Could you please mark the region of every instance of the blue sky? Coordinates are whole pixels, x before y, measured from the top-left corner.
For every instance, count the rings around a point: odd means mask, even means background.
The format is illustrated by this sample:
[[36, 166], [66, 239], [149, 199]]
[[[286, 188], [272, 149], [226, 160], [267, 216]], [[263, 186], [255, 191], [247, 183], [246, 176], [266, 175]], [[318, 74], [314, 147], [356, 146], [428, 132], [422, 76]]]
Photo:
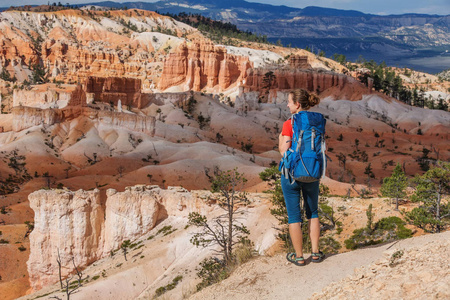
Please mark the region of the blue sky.
[[[316, 1], [306, 0], [246, 0], [250, 2], [256, 2], [277, 5], [284, 5], [294, 7], [303, 8], [307, 6], [317, 6], [341, 9], [353, 10], [357, 10], [365, 13], [384, 14], [420, 13], [446, 15], [450, 14], [450, 0], [363, 0], [314, 0]], [[0, 7], [8, 7], [12, 4], [16, 6], [28, 4], [47, 4], [48, 0], [0, 0]], [[67, 4], [65, 3], [75, 4], [91, 2], [96, 2], [98, 1], [86, 0], [64, 0], [60, 3]], [[114, 1], [117, 2], [132, 2], [129, 0], [123, 0], [121, 1]], [[153, 1], [138, 0], [136, 1], [151, 2], [157, 2]], [[175, 2], [178, 0], [173, 0], [170, 2]], [[50, 2], [59, 2], [54, 0]]]

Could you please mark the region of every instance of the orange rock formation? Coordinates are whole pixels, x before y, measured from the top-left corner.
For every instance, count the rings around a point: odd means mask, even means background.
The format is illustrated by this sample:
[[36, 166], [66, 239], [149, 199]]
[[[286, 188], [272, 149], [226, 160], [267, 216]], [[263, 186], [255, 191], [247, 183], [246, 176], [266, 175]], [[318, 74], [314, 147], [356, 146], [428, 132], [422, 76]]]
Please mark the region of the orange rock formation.
[[176, 52], [171, 53], [165, 61], [162, 75], [159, 84], [159, 88], [163, 90], [176, 85], [186, 84], [186, 90], [192, 90], [199, 91], [205, 88], [215, 88], [219, 91], [226, 89], [233, 85], [237, 84], [245, 78], [247, 69], [251, 68], [251, 63], [247, 57], [239, 56], [228, 54], [224, 48], [216, 46], [211, 43], [202, 42], [189, 45], [184, 43], [179, 46]]
[[289, 65], [294, 68], [304, 69], [308, 69], [312, 67], [311, 66], [308, 62], [308, 58], [307, 56], [293, 55], [289, 57]]
[[141, 79], [125, 78], [115, 77], [111, 78], [95, 77], [88, 77], [84, 85], [84, 89], [86, 93], [93, 93], [93, 100], [109, 103], [117, 104], [120, 99], [122, 104], [123, 105], [128, 105], [141, 108]]
[[267, 73], [272, 72], [274, 76], [270, 89], [273, 90], [280, 90], [302, 88], [319, 94], [329, 89], [333, 89], [333, 95], [328, 95], [341, 99], [360, 100], [363, 94], [368, 94], [368, 88], [351, 77], [341, 74], [323, 71], [288, 68], [282, 69], [257, 68], [249, 70], [247, 78], [243, 88], [243, 92], [258, 91], [267, 89]]

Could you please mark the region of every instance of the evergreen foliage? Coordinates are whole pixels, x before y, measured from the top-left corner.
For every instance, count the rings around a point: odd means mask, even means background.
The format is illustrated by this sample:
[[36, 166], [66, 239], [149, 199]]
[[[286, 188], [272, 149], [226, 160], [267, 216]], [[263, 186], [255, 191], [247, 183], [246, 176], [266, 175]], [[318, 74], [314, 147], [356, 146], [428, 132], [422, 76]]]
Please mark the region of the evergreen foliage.
[[212, 182], [211, 190], [217, 194], [217, 198], [215, 199], [220, 207], [225, 210], [224, 214], [215, 218], [209, 223], [206, 217], [196, 212], [189, 213], [189, 225], [194, 225], [202, 230], [194, 234], [190, 241], [193, 245], [204, 247], [215, 245], [219, 245], [218, 253], [222, 254], [222, 263], [226, 265], [232, 261], [233, 257], [233, 250], [235, 245], [248, 241], [249, 230], [241, 223], [236, 220], [236, 216], [241, 213], [238, 209], [240, 205], [246, 205], [248, 201], [246, 193], [241, 191], [246, 179], [239, 173], [235, 169], [224, 172], [218, 171]]
[[9, 72], [5, 69], [7, 68], [3, 68], [0, 74], [0, 79], [4, 80], [5, 81], [12, 81], [12, 79]]
[[211, 18], [205, 17], [199, 14], [194, 14], [182, 12], [178, 14], [172, 14], [168, 13], [164, 14], [176, 20], [187, 24], [198, 29], [200, 31], [207, 34], [212, 40], [219, 43], [228, 44], [233, 44], [233, 41], [229, 38], [233, 38], [246, 41], [261, 43], [269, 43], [266, 35], [258, 35], [253, 33], [249, 31], [242, 31], [237, 28], [237, 26], [229, 22], [224, 23], [224, 22], [212, 20]]
[[415, 194], [411, 197], [411, 201], [420, 203], [419, 207], [414, 209], [410, 212], [404, 212], [407, 221], [412, 224], [428, 232], [440, 232], [450, 224], [450, 202], [448, 199], [444, 199], [445, 196], [450, 194], [450, 163], [439, 162], [437, 166], [429, 170], [421, 176], [419, 175], [413, 180], [417, 184]]
[[[425, 104], [430, 108], [445, 110], [448, 110], [448, 105], [446, 105], [445, 101], [438, 101], [438, 105], [434, 107], [434, 101], [428, 103], [425, 98], [423, 89], [418, 90], [417, 87], [413, 89], [410, 89], [403, 85], [403, 82], [400, 76], [395, 74], [395, 71], [391, 68], [387, 66], [385, 62], [378, 64], [373, 60], [368, 61], [361, 57], [357, 62], [360, 63], [362, 67], [368, 69], [370, 72], [359, 75], [358, 79], [367, 86], [370, 77], [373, 81], [373, 89], [395, 98], [407, 104], [424, 108]], [[346, 58], [336, 54], [332, 58], [341, 63]], [[354, 69], [353, 65], [349, 64], [346, 66], [350, 69]], [[411, 74], [405, 72], [407, 76]]]
[[207, 286], [220, 281], [228, 277], [232, 270], [237, 265], [244, 262], [253, 256], [253, 243], [247, 238], [250, 232], [243, 224], [237, 221], [237, 215], [241, 214], [239, 206], [248, 204], [247, 194], [241, 191], [246, 180], [236, 169], [223, 172], [219, 170], [215, 170], [215, 176], [212, 180], [211, 190], [216, 193], [216, 203], [225, 210], [224, 214], [215, 218], [209, 223], [206, 217], [196, 212], [190, 213], [188, 217], [189, 221], [188, 225], [194, 225], [202, 230], [194, 234], [190, 241], [197, 246], [207, 247], [215, 245], [219, 245], [219, 250], [214, 251], [222, 255], [222, 259], [215, 257], [207, 258], [201, 262], [198, 269], [197, 276], [202, 280], [197, 286], [197, 291]]
[[121, 248], [124, 255], [125, 261], [127, 261], [127, 256], [126, 256], [128, 252], [128, 248], [130, 248], [131, 244], [130, 240], [127, 240], [123, 241], [120, 247]]
[[332, 58], [334, 60], [340, 63], [340, 64], [345, 66], [346, 62], [347, 62], [346, 57], [345, 55], [341, 54], [339, 54], [335, 53]]
[[383, 183], [381, 187], [381, 192], [383, 196], [395, 199], [396, 208], [394, 209], [398, 210], [399, 200], [406, 196], [405, 190], [408, 184], [408, 180], [402, 169], [400, 164], [397, 164], [391, 176], [383, 179]]
[[39, 84], [43, 83], [48, 82], [48, 74], [46, 74], [46, 72], [44, 68], [41, 64], [37, 63], [38, 64], [33, 64], [31, 67], [32, 74], [30, 79], [33, 84]]
[[370, 204], [366, 212], [367, 217], [368, 219], [366, 227], [353, 230], [353, 235], [348, 239], [344, 241], [345, 245], [347, 249], [356, 249], [362, 247], [400, 239], [404, 239], [412, 236], [412, 231], [404, 226], [406, 222], [395, 216], [384, 218], [375, 223], [373, 221], [375, 216], [372, 210], [372, 204]]

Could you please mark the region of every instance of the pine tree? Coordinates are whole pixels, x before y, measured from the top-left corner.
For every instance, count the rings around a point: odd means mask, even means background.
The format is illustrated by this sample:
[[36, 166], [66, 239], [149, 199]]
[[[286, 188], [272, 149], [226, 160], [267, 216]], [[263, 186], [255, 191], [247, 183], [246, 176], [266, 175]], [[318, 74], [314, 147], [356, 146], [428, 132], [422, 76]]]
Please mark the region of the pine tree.
[[216, 193], [215, 198], [218, 204], [226, 212], [220, 216], [213, 219], [212, 222], [208, 222], [207, 218], [199, 213], [195, 212], [190, 213], [188, 217], [189, 221], [189, 225], [194, 225], [202, 230], [194, 234], [190, 241], [193, 245], [207, 247], [213, 245], [219, 245], [220, 249], [218, 252], [223, 256], [222, 264], [227, 265], [231, 263], [233, 258], [233, 250], [235, 245], [248, 242], [249, 229], [237, 220], [237, 216], [241, 214], [238, 207], [248, 204], [247, 194], [242, 191], [243, 186], [247, 180], [236, 169], [223, 172], [219, 170], [212, 182], [211, 190]]
[[450, 202], [446, 201], [443, 201], [444, 196], [450, 194], [450, 163], [439, 162], [437, 167], [435, 167], [427, 171], [424, 175], [416, 177], [414, 181], [417, 185], [415, 194], [411, 198], [412, 201], [422, 203], [419, 207], [415, 208], [410, 212], [405, 213], [407, 220], [412, 224], [429, 232], [439, 232], [450, 224]]
[[383, 183], [381, 188], [381, 192], [383, 196], [395, 199], [395, 203], [396, 205], [395, 209], [398, 211], [399, 199], [404, 198], [406, 195], [405, 190], [408, 184], [408, 180], [402, 169], [401, 165], [397, 164], [391, 176], [383, 178]]

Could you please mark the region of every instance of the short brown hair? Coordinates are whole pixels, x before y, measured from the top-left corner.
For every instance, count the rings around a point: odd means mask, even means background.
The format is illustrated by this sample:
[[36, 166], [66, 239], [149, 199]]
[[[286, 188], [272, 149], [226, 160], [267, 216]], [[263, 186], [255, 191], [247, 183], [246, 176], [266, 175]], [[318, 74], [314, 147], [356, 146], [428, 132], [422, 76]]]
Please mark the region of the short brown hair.
[[288, 94], [292, 94], [293, 98], [292, 99], [295, 104], [299, 103], [300, 104], [302, 109], [304, 110], [308, 110], [316, 105], [320, 102], [320, 98], [315, 94], [311, 93], [304, 89], [294, 89]]

